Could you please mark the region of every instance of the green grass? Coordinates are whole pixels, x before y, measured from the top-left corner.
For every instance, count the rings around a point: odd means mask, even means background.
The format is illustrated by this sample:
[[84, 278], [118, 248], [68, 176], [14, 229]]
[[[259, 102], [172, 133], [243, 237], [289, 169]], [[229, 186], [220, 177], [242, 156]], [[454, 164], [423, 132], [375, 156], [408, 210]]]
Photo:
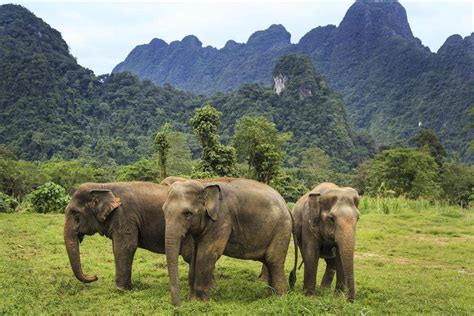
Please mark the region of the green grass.
[[[165, 256], [141, 250], [137, 251], [133, 272], [133, 290], [125, 293], [114, 290], [114, 264], [110, 240], [100, 236], [86, 237], [81, 247], [84, 271], [89, 274], [98, 273], [100, 280], [94, 283], [84, 285], [74, 278], [70, 269], [62, 238], [63, 216], [26, 213], [0, 214], [0, 314], [72, 314], [115, 314], [172, 313], [177, 311], [185, 314], [196, 313], [265, 314], [273, 313], [286, 314], [302, 313], [307, 314], [370, 314], [375, 315], [388, 313], [405, 314], [474, 314], [474, 212], [443, 206], [430, 207], [426, 202], [424, 208], [409, 209], [411, 202], [399, 200], [396, 208], [390, 203], [388, 215], [376, 207], [377, 200], [362, 201], [362, 214], [358, 228], [356, 261], [355, 259], [357, 296], [354, 303], [348, 303], [343, 297], [334, 295], [332, 291], [320, 292], [314, 297], [307, 297], [302, 294], [303, 269], [298, 271], [298, 279], [295, 291], [281, 297], [272, 296], [263, 282], [256, 281], [261, 266], [255, 262], [238, 260], [224, 257], [219, 260], [216, 272], [216, 285], [209, 303], [187, 300], [186, 265], [181, 262], [180, 272], [182, 307], [176, 308], [170, 304]], [[291, 247], [286, 266], [288, 274], [293, 263], [293, 248]], [[322, 277], [323, 265], [321, 261], [318, 279]]]

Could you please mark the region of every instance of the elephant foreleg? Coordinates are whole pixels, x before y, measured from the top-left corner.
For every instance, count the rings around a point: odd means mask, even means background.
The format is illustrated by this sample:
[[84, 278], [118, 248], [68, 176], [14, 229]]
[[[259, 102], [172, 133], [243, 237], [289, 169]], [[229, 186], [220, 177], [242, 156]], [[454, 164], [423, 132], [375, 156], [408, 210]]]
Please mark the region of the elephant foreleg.
[[207, 236], [210, 238], [203, 240], [197, 244], [196, 251], [194, 271], [194, 296], [198, 299], [206, 301], [209, 299], [210, 291], [214, 284], [214, 271], [216, 262], [224, 252], [230, 232], [230, 231], [224, 236], [220, 235], [218, 238], [213, 236]]
[[330, 287], [336, 272], [336, 262], [335, 258], [328, 258], [330, 259], [325, 259], [326, 263], [326, 269], [323, 278], [321, 282], [321, 287], [324, 288], [328, 288]]
[[305, 294], [310, 295], [314, 295], [315, 291], [317, 272], [319, 257], [319, 246], [314, 239], [310, 238], [303, 238], [302, 245], [302, 254], [304, 265], [304, 274], [303, 287]]
[[117, 235], [112, 237], [113, 243], [113, 251], [115, 259], [116, 276], [115, 279], [117, 289], [122, 290], [131, 290], [131, 275], [133, 259], [137, 248], [137, 236], [133, 237], [130, 235]]

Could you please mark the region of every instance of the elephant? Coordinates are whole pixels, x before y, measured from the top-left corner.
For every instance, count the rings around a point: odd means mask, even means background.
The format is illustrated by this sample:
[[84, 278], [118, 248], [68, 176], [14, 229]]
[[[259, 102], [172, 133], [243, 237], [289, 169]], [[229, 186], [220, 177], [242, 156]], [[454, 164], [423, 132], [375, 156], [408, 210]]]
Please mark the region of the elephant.
[[[189, 297], [207, 301], [213, 284], [213, 273], [217, 260], [223, 255], [235, 258], [260, 261], [268, 268], [269, 274], [268, 284], [278, 295], [286, 292], [286, 283], [284, 275], [284, 264], [293, 228], [293, 220], [285, 202], [279, 193], [265, 184], [253, 180], [228, 178], [202, 182], [191, 180], [174, 182], [170, 187], [167, 198], [163, 207], [166, 225], [165, 234], [165, 248], [170, 285], [172, 302], [176, 307], [180, 305], [178, 274], [178, 256], [182, 238], [191, 235], [194, 241], [194, 249], [189, 278]], [[295, 264], [292, 275], [296, 272], [296, 257]]]
[[345, 291], [348, 286], [347, 299], [352, 302], [355, 297], [354, 274], [354, 255], [356, 227], [360, 214], [358, 209], [359, 195], [355, 189], [348, 187], [340, 187], [333, 183], [321, 183], [311, 191], [302, 196], [296, 203], [292, 211], [295, 223], [297, 242], [302, 254], [304, 267], [304, 290], [307, 295], [314, 295], [318, 262], [321, 257], [326, 261], [326, 269], [321, 284], [322, 289], [330, 287], [336, 272], [336, 291]]
[[[165, 254], [165, 222], [162, 207], [166, 199], [168, 187], [160, 184], [141, 182], [118, 182], [116, 183], [83, 183], [73, 193], [70, 201], [65, 210], [64, 238], [67, 252], [72, 270], [77, 279], [85, 283], [93, 282], [98, 279], [96, 275], [84, 275], [81, 266], [79, 245], [85, 235], [91, 235], [98, 233], [112, 239], [116, 273], [115, 282], [119, 290], [131, 290], [131, 272], [133, 259], [135, 252], [138, 247], [157, 253]], [[186, 262], [191, 263], [194, 242], [188, 237], [182, 241], [181, 254]]]
[[180, 181], [185, 181], [189, 179], [187, 179], [182, 177], [174, 176], [168, 176], [160, 182], [160, 184], [169, 186], [175, 182]]

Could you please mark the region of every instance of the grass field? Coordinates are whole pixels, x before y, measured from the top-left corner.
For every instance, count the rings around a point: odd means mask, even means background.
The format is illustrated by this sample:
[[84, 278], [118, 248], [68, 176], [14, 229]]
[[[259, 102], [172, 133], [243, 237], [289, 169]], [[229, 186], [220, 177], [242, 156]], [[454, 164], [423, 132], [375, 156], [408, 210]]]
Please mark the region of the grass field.
[[[185, 300], [187, 289], [187, 266], [181, 262], [180, 272], [182, 307], [174, 308], [170, 303], [165, 256], [141, 250], [137, 251], [133, 272], [133, 290], [124, 294], [114, 289], [114, 265], [110, 239], [98, 236], [85, 238], [81, 248], [84, 272], [88, 274], [98, 273], [99, 281], [83, 285], [72, 276], [62, 238], [63, 215], [43, 215], [30, 213], [0, 214], [0, 314], [62, 314], [169, 313], [178, 311], [186, 314], [199, 312], [242, 314], [268, 313], [291, 314], [295, 313], [314, 314], [380, 314], [385, 313], [408, 314], [474, 314], [474, 212], [441, 206], [429, 207], [418, 201], [411, 204], [396, 199], [380, 201], [367, 199], [360, 204], [362, 214], [358, 228], [355, 263], [357, 296], [354, 303], [347, 303], [343, 297], [334, 295], [332, 291], [320, 292], [314, 297], [307, 297], [302, 294], [303, 269], [299, 270], [296, 290], [282, 297], [271, 296], [265, 284], [256, 280], [260, 267], [259, 263], [222, 257], [219, 261], [216, 271], [216, 285], [209, 303]], [[286, 265], [288, 274], [293, 263], [293, 249], [291, 247]], [[322, 277], [322, 262], [318, 279]]]

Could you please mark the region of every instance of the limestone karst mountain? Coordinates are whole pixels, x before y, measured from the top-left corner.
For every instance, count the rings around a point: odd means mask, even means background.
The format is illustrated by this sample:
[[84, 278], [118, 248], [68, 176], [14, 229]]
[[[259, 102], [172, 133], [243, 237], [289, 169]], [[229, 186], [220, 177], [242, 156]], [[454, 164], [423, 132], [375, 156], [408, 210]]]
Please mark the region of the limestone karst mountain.
[[291, 44], [290, 35], [282, 25], [272, 25], [268, 29], [254, 33], [246, 43], [237, 43], [231, 40], [221, 49], [205, 46], [194, 36], [168, 44], [158, 39], [153, 39], [149, 44], [137, 46], [122, 63], [116, 66], [113, 73], [127, 71], [159, 84], [168, 83], [181, 89], [208, 94], [235, 89], [244, 83], [274, 84], [270, 75], [279, 56], [291, 53], [303, 53], [309, 55], [316, 67], [327, 79], [330, 85], [342, 93], [350, 120], [358, 128], [368, 131], [380, 145], [391, 145], [402, 142], [413, 135], [421, 127], [433, 128], [450, 150], [458, 151], [467, 160], [472, 161], [474, 157], [469, 149], [469, 142], [474, 135], [469, 125], [469, 109], [474, 103], [474, 35], [463, 37], [456, 35], [450, 36], [436, 54], [432, 52], [412, 33], [405, 9], [398, 1], [359, 0], [352, 5], [339, 25], [319, 26], [310, 31], [296, 44]]

